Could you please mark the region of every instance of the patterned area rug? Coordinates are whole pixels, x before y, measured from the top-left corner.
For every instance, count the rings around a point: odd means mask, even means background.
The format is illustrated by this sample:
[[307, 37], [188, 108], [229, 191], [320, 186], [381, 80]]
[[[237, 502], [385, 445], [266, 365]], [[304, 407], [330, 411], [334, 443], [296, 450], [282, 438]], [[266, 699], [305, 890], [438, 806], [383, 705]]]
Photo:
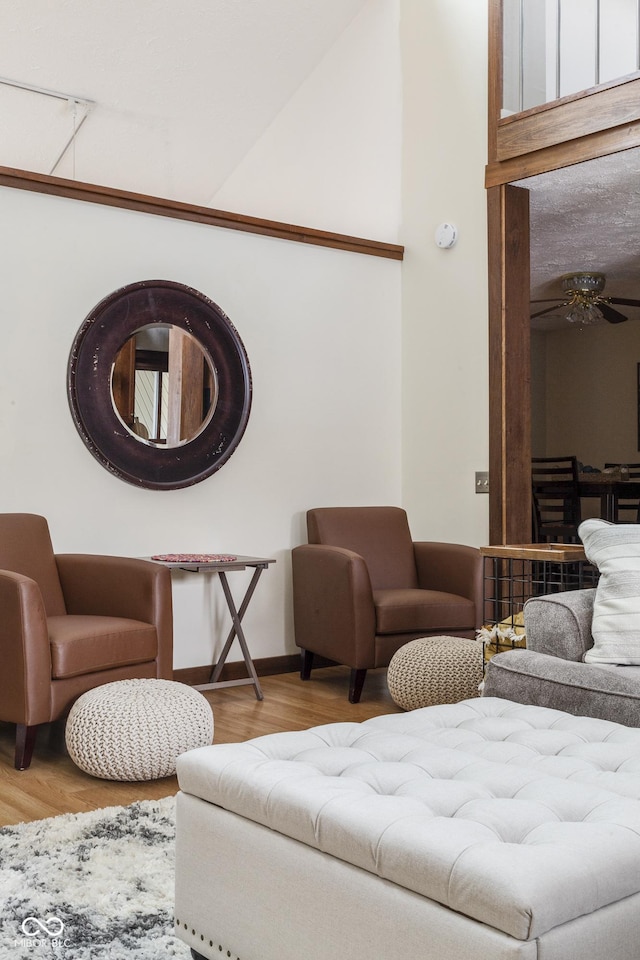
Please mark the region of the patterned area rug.
[[167, 957], [190, 958], [189, 948], [173, 935], [175, 803], [174, 797], [156, 801], [141, 801], [126, 807], [111, 807], [84, 814], [70, 814], [0, 829], [0, 960], [25, 960], [29, 958], [62, 957], [68, 960], [103, 958], [111, 960], [156, 960]]

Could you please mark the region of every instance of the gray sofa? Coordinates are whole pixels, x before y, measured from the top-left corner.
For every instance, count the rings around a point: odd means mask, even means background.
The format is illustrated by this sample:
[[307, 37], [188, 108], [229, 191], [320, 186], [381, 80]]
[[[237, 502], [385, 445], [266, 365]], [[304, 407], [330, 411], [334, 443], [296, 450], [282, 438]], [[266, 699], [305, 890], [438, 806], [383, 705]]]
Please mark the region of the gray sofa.
[[550, 707], [574, 714], [614, 721], [629, 726], [640, 727], [640, 666], [582, 663], [584, 654], [593, 644], [591, 629], [595, 589], [558, 593], [528, 600], [524, 607], [524, 620], [528, 648], [504, 652], [493, 657], [487, 667], [483, 695], [508, 699], [522, 703]]

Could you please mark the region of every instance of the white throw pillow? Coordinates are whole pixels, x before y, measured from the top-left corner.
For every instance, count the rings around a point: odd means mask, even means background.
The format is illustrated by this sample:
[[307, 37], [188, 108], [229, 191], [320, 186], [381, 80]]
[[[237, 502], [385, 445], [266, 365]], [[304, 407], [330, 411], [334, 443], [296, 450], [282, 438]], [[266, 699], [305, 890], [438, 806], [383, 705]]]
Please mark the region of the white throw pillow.
[[595, 595], [592, 631], [594, 646], [585, 653], [583, 661], [597, 663], [640, 664], [640, 524], [613, 524], [600, 519], [588, 519], [581, 523], [578, 532], [584, 546], [586, 556], [599, 570], [600, 576]]

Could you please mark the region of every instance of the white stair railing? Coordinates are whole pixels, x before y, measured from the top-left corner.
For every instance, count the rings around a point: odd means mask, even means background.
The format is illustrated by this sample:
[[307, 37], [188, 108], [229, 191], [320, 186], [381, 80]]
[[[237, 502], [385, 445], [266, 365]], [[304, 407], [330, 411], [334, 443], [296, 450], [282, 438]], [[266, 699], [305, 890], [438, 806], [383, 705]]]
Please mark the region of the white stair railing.
[[640, 69], [640, 0], [504, 0], [503, 72], [504, 82], [502, 116], [507, 116], [632, 73]]

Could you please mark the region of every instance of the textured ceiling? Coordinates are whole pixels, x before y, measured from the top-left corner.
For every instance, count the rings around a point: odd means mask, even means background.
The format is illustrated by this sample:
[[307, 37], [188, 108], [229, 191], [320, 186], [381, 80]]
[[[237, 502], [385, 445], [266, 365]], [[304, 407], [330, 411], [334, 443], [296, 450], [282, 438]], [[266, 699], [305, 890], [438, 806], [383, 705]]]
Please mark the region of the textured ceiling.
[[[531, 277], [532, 299], [562, 297], [560, 278], [562, 274], [579, 271], [598, 271], [606, 274], [605, 295], [640, 299], [640, 150], [630, 150], [521, 181], [520, 185], [530, 190], [531, 225]], [[557, 317], [551, 316], [534, 322], [539, 329], [549, 329], [558, 325]], [[632, 319], [640, 319], [640, 308], [626, 307], [616, 308]]]
[[[73, 111], [67, 102], [0, 84], [0, 164], [57, 175], [205, 205], [368, 0], [90, 0], [0, 0], [0, 76], [37, 87], [51, 89], [95, 102], [74, 143], [54, 169], [55, 162], [74, 129]], [[76, 127], [83, 112], [76, 110]]]

